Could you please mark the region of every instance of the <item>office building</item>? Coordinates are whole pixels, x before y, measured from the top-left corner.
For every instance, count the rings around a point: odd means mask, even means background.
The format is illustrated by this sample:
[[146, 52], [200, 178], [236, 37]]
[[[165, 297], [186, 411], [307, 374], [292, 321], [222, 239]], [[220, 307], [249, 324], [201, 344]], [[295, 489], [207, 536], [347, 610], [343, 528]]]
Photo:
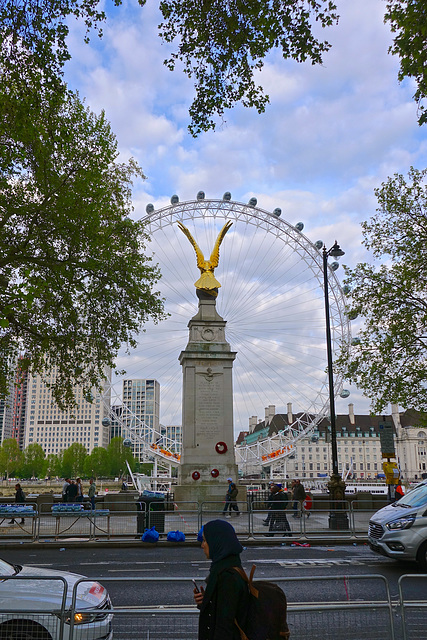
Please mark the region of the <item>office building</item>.
[[124, 379], [122, 389], [122, 401], [123, 401], [121, 418], [122, 426], [122, 436], [126, 437], [128, 430], [132, 430], [137, 437], [131, 437], [134, 456], [142, 462], [145, 458], [146, 451], [148, 446], [156, 442], [161, 437], [160, 428], [160, 385], [157, 380], [151, 379]]
[[[27, 401], [26, 406], [24, 448], [34, 442], [39, 442], [46, 454], [58, 454], [76, 442], [82, 444], [89, 454], [96, 447], [107, 447], [110, 440], [110, 424], [103, 425], [103, 419], [108, 416], [108, 398], [102, 399], [100, 395], [94, 392], [94, 400], [91, 404], [84, 398], [82, 388], [77, 385], [74, 390], [77, 405], [71, 409], [63, 411], [57, 405], [48, 386], [42, 379], [40, 375], [29, 375], [27, 383]], [[57, 369], [53, 368], [46, 381], [54, 381]]]

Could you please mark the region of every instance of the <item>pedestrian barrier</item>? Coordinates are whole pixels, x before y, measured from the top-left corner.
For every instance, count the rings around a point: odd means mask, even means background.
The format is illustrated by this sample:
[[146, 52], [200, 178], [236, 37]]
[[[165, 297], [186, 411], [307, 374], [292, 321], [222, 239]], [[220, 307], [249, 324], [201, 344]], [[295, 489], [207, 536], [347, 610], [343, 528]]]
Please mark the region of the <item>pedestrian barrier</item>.
[[[388, 582], [382, 575], [342, 576], [278, 577], [273, 580], [284, 589], [288, 599], [288, 621], [292, 640], [311, 640], [316, 637], [326, 640], [421, 640], [421, 636], [402, 636], [402, 628], [395, 610], [399, 608], [398, 603], [392, 603]], [[198, 611], [193, 602], [193, 588], [192, 577], [171, 578], [167, 577], [105, 578], [95, 578], [108, 589], [113, 602], [114, 618], [113, 627], [115, 640], [157, 640], [182, 639], [189, 640], [197, 638]], [[167, 593], [162, 603], [154, 603], [154, 582], [162, 585], [161, 593]], [[72, 613], [80, 613], [75, 607], [73, 598]], [[196, 576], [197, 583], [201, 583], [201, 576]], [[177, 604], [184, 601], [184, 605]]]
[[28, 502], [24, 505], [5, 504], [0, 505], [0, 539], [22, 540], [35, 541], [37, 538], [37, 531], [39, 518], [39, 514], [37, 510], [37, 504]]
[[94, 510], [90, 509], [84, 510], [81, 504], [75, 503], [57, 505], [45, 504], [41, 503], [37, 523], [37, 540], [54, 538], [55, 540], [72, 537], [75, 538], [94, 539], [103, 535], [109, 538], [111, 534], [110, 519], [110, 511], [107, 509]]
[[400, 577], [398, 582], [400, 607], [401, 612], [404, 640], [425, 640], [427, 637], [427, 575], [412, 574], [408, 574]]
[[344, 501], [335, 504], [326, 500], [316, 502], [316, 509], [304, 509], [304, 503], [299, 503], [295, 512], [289, 504], [287, 510], [276, 510], [277, 527], [270, 527], [272, 512], [268, 510], [268, 501], [252, 499], [247, 502], [235, 502], [235, 509], [225, 511], [225, 501], [196, 502], [134, 501], [123, 501], [115, 500], [110, 509], [87, 509], [71, 510], [62, 509], [60, 505], [42, 502], [38, 505], [25, 505], [30, 507], [24, 515], [24, 524], [20, 517], [6, 509], [0, 513], [0, 541], [5, 542], [21, 539], [42, 541], [79, 538], [93, 541], [124, 538], [131, 539], [141, 538], [145, 530], [154, 526], [160, 535], [160, 539], [165, 539], [169, 531], [183, 530], [188, 540], [194, 540], [202, 525], [212, 519], [227, 517], [235, 528], [238, 535], [244, 539], [264, 539], [271, 537], [286, 542], [290, 540], [331, 539], [366, 539], [370, 519], [375, 511], [366, 508], [363, 501], [354, 502]]
[[[69, 636], [66, 622], [69, 612], [67, 601], [67, 584], [64, 578], [60, 576], [27, 576], [23, 577], [18, 574], [17, 576], [1, 576], [2, 585], [0, 603], [0, 639], [5, 640], [10, 638], [23, 639], [37, 638], [43, 640], [50, 638], [56, 640], [68, 640]], [[29, 604], [32, 600], [37, 602], [37, 608], [30, 608]], [[47, 590], [55, 595], [50, 598], [46, 596]], [[17, 584], [9, 587], [10, 580]], [[45, 594], [40, 598], [40, 593]]]
[[[41, 581], [57, 582], [57, 603], [54, 607], [44, 598], [37, 610], [18, 609], [18, 601], [15, 596], [0, 598], [0, 638], [46, 638], [40, 627], [47, 629], [52, 640], [96, 640], [101, 637], [109, 638], [112, 630], [115, 640], [192, 640], [197, 638], [198, 618], [199, 613], [193, 602], [193, 577], [109, 577], [83, 578], [75, 583], [72, 594], [67, 592], [65, 581], [60, 577], [22, 577], [18, 576], [2, 577], [2, 581], [18, 581], [22, 583], [21, 592], [28, 596], [33, 581], [38, 589]], [[288, 601], [288, 621], [292, 640], [311, 640], [319, 636], [324, 640], [425, 640], [427, 631], [426, 600], [427, 579], [425, 575], [403, 575], [399, 581], [399, 597], [392, 600], [387, 579], [382, 575], [281, 577], [273, 578], [285, 591]], [[85, 583], [101, 582], [109, 593], [114, 609], [80, 608], [77, 604], [77, 591], [86, 592]], [[161, 586], [162, 602], [158, 603], [154, 584]], [[199, 585], [203, 579], [198, 575], [196, 579]]]

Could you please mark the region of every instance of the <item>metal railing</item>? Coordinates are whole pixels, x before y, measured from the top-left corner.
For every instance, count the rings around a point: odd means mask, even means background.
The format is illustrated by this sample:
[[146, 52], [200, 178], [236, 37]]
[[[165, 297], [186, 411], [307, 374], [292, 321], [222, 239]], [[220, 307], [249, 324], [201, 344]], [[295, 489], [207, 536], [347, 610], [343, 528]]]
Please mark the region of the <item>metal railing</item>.
[[223, 501], [213, 502], [161, 502], [146, 503], [142, 502], [116, 501], [111, 509], [86, 509], [80, 512], [64, 512], [52, 511], [52, 504], [33, 504], [33, 512], [24, 514], [24, 522], [12, 512], [4, 511], [0, 515], [0, 542], [21, 540], [44, 541], [78, 538], [89, 540], [102, 540], [126, 538], [140, 538], [146, 529], [154, 526], [160, 535], [160, 539], [164, 539], [169, 531], [182, 531], [190, 541], [195, 539], [202, 525], [209, 520], [226, 517], [232, 523], [240, 537], [260, 539], [271, 537], [285, 541], [305, 539], [366, 538], [370, 519], [375, 511], [369, 503], [342, 501], [335, 506], [327, 501], [317, 503], [315, 509], [306, 510], [301, 502], [294, 511], [292, 502], [288, 502], [286, 510], [281, 509], [280, 503], [276, 503], [274, 511], [268, 509], [268, 502], [263, 500], [245, 502], [227, 503]]
[[[0, 638], [18, 637], [60, 640], [110, 640], [112, 633], [115, 640], [189, 640], [197, 638], [198, 611], [194, 604], [192, 577], [111, 577], [83, 578], [76, 582], [72, 591], [66, 588], [64, 577], [32, 577], [8, 576], [1, 578], [0, 588], [9, 593], [9, 599], [0, 594]], [[349, 576], [345, 575], [334, 576], [278, 577], [273, 580], [285, 591], [288, 601], [287, 621], [291, 632], [291, 640], [311, 640], [317, 636], [325, 640], [423, 640], [427, 637], [426, 595], [427, 575], [408, 575], [399, 578], [399, 597], [392, 599], [387, 579], [380, 575]], [[95, 581], [110, 592], [113, 608], [89, 608], [78, 604], [78, 593], [86, 593]], [[35, 590], [40, 591], [40, 580], [58, 583], [56, 598], [50, 601], [45, 587], [42, 599], [35, 594], [34, 607], [29, 607]], [[158, 602], [156, 593], [161, 593], [162, 602]], [[16, 588], [7, 581], [19, 582]]]
[[404, 640], [425, 640], [427, 637], [427, 575], [411, 574], [400, 576], [398, 584], [399, 590], [399, 600], [402, 622]]

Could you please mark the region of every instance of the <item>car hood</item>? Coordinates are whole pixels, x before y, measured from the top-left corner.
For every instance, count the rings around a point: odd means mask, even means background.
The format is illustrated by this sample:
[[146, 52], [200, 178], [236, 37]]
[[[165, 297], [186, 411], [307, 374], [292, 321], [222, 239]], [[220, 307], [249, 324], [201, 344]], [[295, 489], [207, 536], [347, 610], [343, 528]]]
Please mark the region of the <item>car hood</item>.
[[393, 506], [393, 503], [384, 507], [377, 512], [372, 516], [370, 520], [375, 523], [382, 524], [395, 520], [401, 517], [407, 516], [418, 512], [418, 508], [411, 507], [407, 507]]
[[[0, 581], [0, 605], [1, 609], [6, 604], [15, 608], [23, 609], [32, 606], [42, 609], [61, 607], [64, 590], [66, 588], [66, 603], [68, 607], [71, 603], [73, 590], [76, 583], [85, 576], [72, 573], [35, 567], [23, 566], [16, 578]], [[90, 579], [88, 579], [77, 586], [77, 597], [76, 604], [78, 608], [93, 608], [102, 606], [108, 596], [107, 591], [103, 586]]]

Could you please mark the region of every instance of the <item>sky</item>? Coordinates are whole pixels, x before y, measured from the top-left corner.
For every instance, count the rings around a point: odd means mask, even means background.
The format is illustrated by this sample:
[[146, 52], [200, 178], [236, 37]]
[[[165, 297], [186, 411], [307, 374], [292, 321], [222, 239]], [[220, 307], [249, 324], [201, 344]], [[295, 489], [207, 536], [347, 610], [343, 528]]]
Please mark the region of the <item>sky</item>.
[[[231, 192], [233, 201], [245, 203], [256, 196], [259, 209], [270, 213], [279, 206], [284, 227], [303, 221], [306, 241], [322, 240], [328, 248], [337, 240], [346, 253], [340, 262], [351, 267], [360, 262], [373, 262], [362, 244], [361, 222], [373, 216], [377, 205], [374, 191], [388, 176], [426, 167], [427, 151], [425, 131], [418, 126], [413, 82], [397, 83], [399, 60], [387, 53], [392, 40], [389, 26], [383, 24], [384, 0], [338, 0], [339, 24], [321, 33], [333, 45], [320, 67], [283, 60], [279, 52], [270, 53], [259, 78], [271, 100], [263, 115], [238, 105], [227, 113], [215, 132], [202, 133], [196, 140], [188, 132], [188, 111], [193, 95], [192, 82], [178, 70], [172, 73], [162, 64], [169, 52], [156, 33], [161, 18], [155, 1], [142, 8], [133, 0], [116, 9], [105, 3], [108, 18], [101, 41], [93, 34], [89, 45], [83, 42], [84, 30], [74, 19], [70, 24], [69, 46], [73, 59], [67, 64], [65, 79], [95, 113], [104, 110], [117, 137], [121, 159], [136, 158], [148, 178], [134, 185], [134, 218], [144, 218], [146, 205], [151, 202], [157, 210], [168, 206], [173, 193], [182, 201], [194, 201], [199, 190], [204, 190], [207, 199], [221, 200], [224, 192]], [[245, 429], [250, 415], [262, 417], [268, 403], [283, 411], [290, 400], [295, 410], [307, 410], [325, 373], [322, 301], [318, 273], [304, 279], [308, 263], [285, 242], [287, 268], [283, 268], [280, 239], [272, 242], [263, 222], [246, 237], [243, 223], [238, 219], [223, 242], [220, 265], [215, 273], [223, 285], [220, 296], [231, 348], [238, 352], [235, 367], [235, 430]], [[164, 291], [173, 317], [165, 331], [157, 333], [149, 326], [139, 350], [121, 359], [130, 377], [157, 377], [162, 385], [162, 423], [179, 423], [181, 383], [178, 354], [186, 346], [187, 322], [196, 310], [193, 282], [198, 278], [194, 253], [186, 238], [178, 233], [166, 239], [154, 232], [152, 249], [164, 269]], [[344, 385], [352, 392], [348, 399], [337, 398], [336, 412], [345, 414], [351, 401], [356, 414], [369, 412], [369, 400], [357, 389]], [[216, 219], [207, 239], [198, 234], [198, 225], [190, 227], [206, 254], [223, 223]], [[297, 399], [304, 375], [310, 381], [306, 400]], [[248, 292], [258, 275], [258, 286], [248, 298], [250, 305], [241, 304], [242, 291]], [[310, 313], [302, 313], [312, 290], [314, 294]], [[352, 336], [357, 336], [359, 319], [352, 323]], [[320, 357], [313, 357], [317, 342], [321, 342]], [[284, 342], [281, 335], [284, 325], [288, 333]], [[319, 325], [309, 323], [319, 315]], [[334, 274], [342, 279], [342, 267]], [[166, 333], [171, 340], [165, 349]]]

